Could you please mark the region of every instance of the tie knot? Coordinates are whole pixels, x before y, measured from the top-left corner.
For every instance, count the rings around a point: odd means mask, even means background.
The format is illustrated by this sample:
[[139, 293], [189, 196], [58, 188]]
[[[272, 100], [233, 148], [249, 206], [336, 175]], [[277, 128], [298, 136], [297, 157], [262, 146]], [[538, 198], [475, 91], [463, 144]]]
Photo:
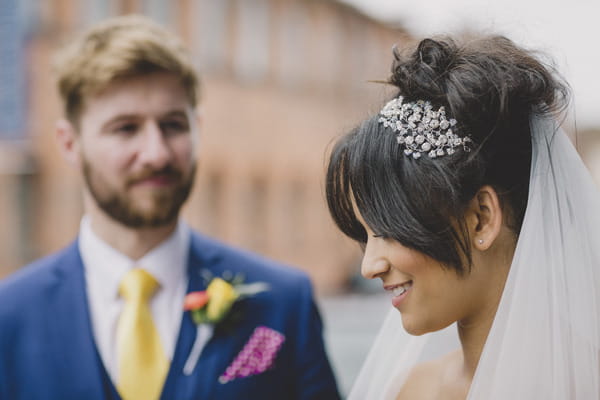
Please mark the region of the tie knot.
[[135, 299], [139, 300], [146, 301], [153, 295], [158, 286], [158, 282], [151, 274], [140, 268], [136, 268], [129, 271], [123, 278], [119, 287], [119, 292], [121, 296], [127, 300], [131, 300]]

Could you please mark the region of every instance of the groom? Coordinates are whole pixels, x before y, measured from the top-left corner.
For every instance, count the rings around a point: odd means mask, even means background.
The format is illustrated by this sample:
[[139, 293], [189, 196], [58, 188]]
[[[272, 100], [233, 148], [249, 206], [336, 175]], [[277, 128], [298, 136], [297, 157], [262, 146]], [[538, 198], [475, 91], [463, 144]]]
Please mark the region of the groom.
[[[311, 285], [303, 273], [226, 246], [192, 231], [178, 216], [190, 192], [196, 168], [196, 144], [199, 118], [196, 110], [198, 79], [184, 49], [176, 37], [141, 16], [117, 17], [97, 25], [63, 51], [57, 63], [59, 91], [64, 104], [65, 118], [57, 124], [58, 142], [67, 161], [79, 171], [84, 182], [83, 195], [85, 215], [76, 241], [60, 252], [37, 261], [0, 283], [0, 399], [117, 399], [132, 400], [173, 399], [339, 399], [321, 335], [321, 322], [313, 300]], [[226, 282], [228, 277], [237, 277], [268, 290], [239, 297], [240, 289]], [[192, 318], [190, 311], [183, 311], [184, 298], [188, 292], [198, 292], [185, 303], [203, 318]]]

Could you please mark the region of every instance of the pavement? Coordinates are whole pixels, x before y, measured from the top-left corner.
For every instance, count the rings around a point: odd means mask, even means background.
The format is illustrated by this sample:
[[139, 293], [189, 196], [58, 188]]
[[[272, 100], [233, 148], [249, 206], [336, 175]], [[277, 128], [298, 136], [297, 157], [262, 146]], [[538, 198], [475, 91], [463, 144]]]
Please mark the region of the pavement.
[[324, 326], [324, 340], [332, 365], [337, 378], [340, 391], [344, 398], [348, 394], [384, 318], [390, 308], [390, 297], [384, 293], [380, 292], [376, 294], [368, 293], [360, 293], [317, 298], [317, 302], [320, 308]]

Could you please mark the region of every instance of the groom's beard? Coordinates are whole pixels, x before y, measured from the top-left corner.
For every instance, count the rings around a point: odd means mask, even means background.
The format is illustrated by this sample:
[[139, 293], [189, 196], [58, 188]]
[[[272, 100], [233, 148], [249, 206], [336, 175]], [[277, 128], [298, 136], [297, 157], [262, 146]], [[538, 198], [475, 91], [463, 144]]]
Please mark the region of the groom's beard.
[[[165, 226], [175, 222], [183, 205], [191, 192], [196, 172], [195, 162], [187, 174], [180, 170], [170, 165], [160, 170], [146, 170], [141, 173], [126, 179], [122, 189], [117, 188], [113, 185], [109, 184], [99, 171], [90, 165], [87, 159], [83, 159], [83, 175], [88, 189], [99, 208], [113, 219], [130, 228], [153, 228]], [[141, 181], [156, 177], [168, 180], [173, 183], [167, 187], [149, 189], [147, 193], [138, 193], [138, 197], [144, 195], [143, 202], [132, 194], [133, 187]], [[146, 203], [145, 206], [139, 203]]]

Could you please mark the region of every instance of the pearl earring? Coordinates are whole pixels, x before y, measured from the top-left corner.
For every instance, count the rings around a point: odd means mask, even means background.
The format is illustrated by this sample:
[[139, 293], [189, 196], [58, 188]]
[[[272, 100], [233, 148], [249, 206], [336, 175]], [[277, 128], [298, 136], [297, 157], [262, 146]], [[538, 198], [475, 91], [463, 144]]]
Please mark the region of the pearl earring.
[[480, 245], [484, 243], [484, 240], [483, 239], [479, 239], [478, 242]]

